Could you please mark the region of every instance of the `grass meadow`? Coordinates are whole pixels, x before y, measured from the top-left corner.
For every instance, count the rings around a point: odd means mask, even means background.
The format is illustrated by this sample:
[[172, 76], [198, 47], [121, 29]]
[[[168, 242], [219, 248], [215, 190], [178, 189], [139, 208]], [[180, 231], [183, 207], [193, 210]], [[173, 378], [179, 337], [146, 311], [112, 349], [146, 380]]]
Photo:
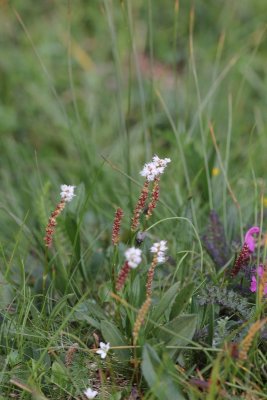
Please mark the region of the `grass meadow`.
[[67, 400], [75, 399], [148, 400], [252, 400], [267, 399], [267, 307], [267, 209], [266, 158], [267, 148], [266, 1], [190, 0], [63, 0], [0, 0], [0, 391], [0, 399]]

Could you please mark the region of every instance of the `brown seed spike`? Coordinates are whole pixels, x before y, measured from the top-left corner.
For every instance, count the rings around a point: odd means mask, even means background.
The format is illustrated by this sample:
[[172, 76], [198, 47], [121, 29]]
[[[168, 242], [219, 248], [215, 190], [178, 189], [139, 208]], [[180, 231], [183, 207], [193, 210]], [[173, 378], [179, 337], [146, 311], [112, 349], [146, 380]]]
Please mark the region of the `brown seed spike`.
[[267, 320], [267, 318], [262, 319], [264, 320], [257, 320], [250, 328], [246, 336], [242, 341], [240, 344], [240, 346], [239, 359], [243, 361], [247, 359], [248, 355], [248, 352], [252, 344], [252, 342], [256, 334], [265, 324]]
[[139, 311], [134, 325], [133, 332], [133, 339], [134, 345], [136, 345], [139, 333], [139, 332], [150, 307], [151, 303], [152, 302], [151, 297], [147, 297], [145, 301], [141, 307]]

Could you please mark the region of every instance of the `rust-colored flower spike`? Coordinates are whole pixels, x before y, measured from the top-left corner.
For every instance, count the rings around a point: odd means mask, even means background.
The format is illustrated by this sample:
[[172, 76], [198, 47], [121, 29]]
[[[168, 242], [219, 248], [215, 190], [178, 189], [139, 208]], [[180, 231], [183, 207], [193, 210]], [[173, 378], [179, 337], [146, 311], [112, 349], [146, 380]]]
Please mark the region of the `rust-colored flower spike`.
[[236, 259], [233, 267], [230, 273], [230, 276], [233, 277], [237, 275], [241, 268], [247, 265], [249, 261], [251, 254], [254, 252], [256, 244], [255, 245], [255, 240], [253, 236], [255, 234], [259, 234], [260, 230], [260, 228], [256, 226], [251, 228], [246, 232], [244, 243], [240, 253]]
[[146, 180], [142, 189], [137, 203], [134, 210], [132, 219], [131, 230], [134, 231], [138, 228], [139, 224], [140, 216], [145, 206], [149, 191], [148, 186], [149, 186], [149, 182]]
[[120, 271], [116, 284], [116, 291], [120, 291], [124, 285], [130, 271], [130, 269], [135, 269], [140, 264], [142, 260], [141, 256], [142, 252], [141, 249], [138, 249], [134, 247], [133, 247], [126, 250], [125, 253], [126, 260], [123, 266]]
[[145, 317], [147, 314], [151, 304], [151, 297], [147, 297], [146, 301], [143, 304], [139, 311], [134, 325], [133, 332], [133, 341], [134, 345], [136, 345], [141, 326], [143, 324]]
[[115, 213], [112, 232], [112, 242], [114, 246], [118, 245], [120, 238], [119, 233], [120, 235], [120, 232], [121, 222], [124, 214], [122, 209], [120, 208], [118, 208]]
[[148, 205], [148, 211], [147, 209], [146, 219], [149, 219], [151, 216], [153, 211], [156, 207], [159, 197], [160, 188], [159, 186], [160, 178], [155, 178], [152, 191], [151, 199]]
[[266, 318], [262, 320], [257, 320], [250, 328], [246, 336], [242, 341], [240, 344], [239, 359], [243, 361], [247, 359], [248, 355], [248, 352], [251, 346], [253, 339], [258, 331], [264, 326], [267, 321], [267, 318]]
[[44, 239], [46, 247], [51, 247], [53, 238], [53, 235], [55, 231], [55, 228], [57, 224], [56, 220], [57, 218], [61, 213], [65, 207], [66, 203], [71, 201], [75, 195], [74, 192], [75, 186], [61, 185], [61, 193], [60, 191], [61, 200], [56, 207], [54, 211], [50, 215], [46, 229], [46, 234]]

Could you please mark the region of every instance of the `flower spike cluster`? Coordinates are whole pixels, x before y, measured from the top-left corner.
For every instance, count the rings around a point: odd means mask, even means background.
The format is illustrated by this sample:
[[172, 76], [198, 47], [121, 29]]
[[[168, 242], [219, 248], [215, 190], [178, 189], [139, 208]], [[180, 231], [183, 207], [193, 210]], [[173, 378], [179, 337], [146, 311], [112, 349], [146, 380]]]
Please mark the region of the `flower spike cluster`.
[[152, 191], [151, 198], [148, 205], [146, 219], [147, 219], [151, 216], [153, 211], [157, 204], [159, 197], [159, 185], [160, 177], [163, 173], [168, 164], [172, 161], [168, 158], [161, 159], [155, 154], [151, 162], [145, 164], [143, 168], [140, 172], [140, 175], [146, 179], [137, 203], [133, 213], [131, 229], [132, 231], [136, 230], [139, 224], [140, 216], [146, 205], [149, 193], [149, 186], [150, 182], [153, 182], [153, 187]]
[[54, 211], [50, 215], [46, 229], [46, 235], [44, 239], [46, 247], [51, 247], [53, 238], [53, 235], [55, 231], [55, 228], [57, 224], [56, 220], [57, 218], [61, 213], [65, 207], [66, 203], [71, 201], [75, 195], [74, 192], [75, 186], [63, 185], [61, 185], [61, 193], [60, 191], [61, 200], [56, 207]]
[[241, 268], [247, 265], [251, 256], [255, 250], [256, 243], [255, 242], [254, 234], [259, 234], [260, 230], [260, 228], [256, 226], [249, 229], [246, 234], [245, 237], [244, 243], [240, 253], [236, 259], [234, 265], [230, 274], [232, 278], [233, 277], [237, 275]]
[[125, 256], [126, 260], [121, 270], [117, 279], [116, 286], [116, 291], [120, 291], [124, 285], [128, 275], [130, 271], [130, 269], [134, 269], [137, 268], [140, 263], [141, 263], [142, 259], [141, 255], [142, 253], [141, 249], [135, 248], [136, 247], [131, 247], [125, 251]]

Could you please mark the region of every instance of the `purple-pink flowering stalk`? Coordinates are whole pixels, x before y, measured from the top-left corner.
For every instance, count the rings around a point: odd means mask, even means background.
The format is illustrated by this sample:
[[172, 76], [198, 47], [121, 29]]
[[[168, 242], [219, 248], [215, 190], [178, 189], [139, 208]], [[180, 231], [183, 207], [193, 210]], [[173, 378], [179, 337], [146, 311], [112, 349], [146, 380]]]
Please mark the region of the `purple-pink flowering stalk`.
[[259, 234], [260, 230], [260, 228], [256, 226], [251, 228], [250, 228], [247, 232], [245, 236], [245, 243], [246, 243], [248, 247], [250, 252], [253, 253], [255, 249], [255, 239], [253, 235], [255, 234]]
[[255, 250], [256, 242], [255, 244], [255, 239], [253, 235], [258, 234], [259, 234], [260, 230], [260, 228], [256, 226], [255, 226], [251, 228], [246, 232], [243, 246], [239, 255], [236, 259], [234, 265], [230, 274], [232, 278], [233, 277], [237, 275], [241, 268], [247, 265], [249, 261], [251, 255]]
[[[252, 277], [250, 287], [251, 292], [256, 292], [259, 288], [260, 292], [262, 298], [262, 295], [267, 295], [267, 283], [266, 278], [267, 272], [264, 267], [263, 265], [259, 265], [259, 266], [256, 270], [256, 272], [258, 276], [258, 281], [257, 283], [257, 278], [254, 274]], [[259, 287], [258, 289], [258, 285], [259, 283]]]

